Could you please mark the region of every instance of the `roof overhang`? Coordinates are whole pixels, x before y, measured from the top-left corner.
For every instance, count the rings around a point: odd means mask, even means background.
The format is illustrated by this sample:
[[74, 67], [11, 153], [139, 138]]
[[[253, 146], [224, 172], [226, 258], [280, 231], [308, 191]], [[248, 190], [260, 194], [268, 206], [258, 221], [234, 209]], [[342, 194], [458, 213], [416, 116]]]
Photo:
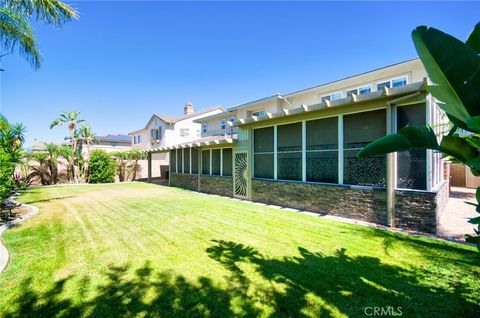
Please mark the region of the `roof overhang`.
[[190, 142], [169, 146], [163, 147], [159, 147], [147, 150], [142, 151], [142, 153], [154, 153], [167, 152], [171, 150], [187, 148], [194, 148], [204, 146], [226, 145], [235, 143], [237, 140], [235, 136], [233, 138], [229, 136], [221, 139], [203, 139], [195, 140]]
[[385, 98], [401, 96], [417, 92], [425, 91], [426, 84], [426, 79], [423, 81], [414, 83], [399, 87], [391, 88], [384, 87], [382, 90], [372, 92], [358, 95], [354, 94], [352, 96], [332, 101], [327, 101], [315, 104], [307, 105], [302, 105], [299, 107], [291, 109], [282, 109], [281, 111], [273, 113], [267, 113], [262, 116], [252, 116], [248, 118], [237, 119], [234, 123], [235, 126], [240, 126], [268, 120], [278, 118], [296, 115], [316, 111], [357, 104], [380, 100]]

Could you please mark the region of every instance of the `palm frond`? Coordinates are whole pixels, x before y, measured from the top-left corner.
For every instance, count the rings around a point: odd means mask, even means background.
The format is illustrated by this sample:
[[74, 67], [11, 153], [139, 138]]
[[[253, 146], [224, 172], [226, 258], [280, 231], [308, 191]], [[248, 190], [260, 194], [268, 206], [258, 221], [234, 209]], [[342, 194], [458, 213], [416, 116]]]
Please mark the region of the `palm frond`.
[[52, 122], [49, 127], [51, 129], [56, 126], [58, 126], [64, 124], [65, 122], [62, 118], [58, 118], [53, 121]]
[[26, 17], [9, 7], [0, 7], [0, 45], [3, 50], [13, 51], [18, 46], [20, 54], [26, 57], [26, 58], [35, 69], [39, 68], [41, 64], [41, 54], [37, 44], [35, 35]]
[[34, 16], [39, 21], [57, 26], [60, 26], [69, 21], [79, 18], [78, 12], [73, 7], [58, 0], [1, 0], [1, 3], [5, 6], [13, 9], [25, 16], [29, 18]]

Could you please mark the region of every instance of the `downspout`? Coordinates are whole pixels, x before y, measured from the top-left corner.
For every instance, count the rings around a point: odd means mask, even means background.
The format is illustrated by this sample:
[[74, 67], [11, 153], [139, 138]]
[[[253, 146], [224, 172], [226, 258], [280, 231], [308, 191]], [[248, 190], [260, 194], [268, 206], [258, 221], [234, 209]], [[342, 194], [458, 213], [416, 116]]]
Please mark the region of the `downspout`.
[[[390, 227], [395, 228], [395, 195], [397, 175], [397, 168], [396, 153], [388, 153], [387, 156], [387, 169], [386, 180], [387, 202], [387, 225]], [[420, 91], [415, 93], [411, 94], [395, 99], [391, 101], [387, 102], [387, 134], [391, 134], [396, 133], [397, 130], [395, 118], [394, 114], [396, 109], [395, 105], [402, 101], [415, 97], [420, 95]]]

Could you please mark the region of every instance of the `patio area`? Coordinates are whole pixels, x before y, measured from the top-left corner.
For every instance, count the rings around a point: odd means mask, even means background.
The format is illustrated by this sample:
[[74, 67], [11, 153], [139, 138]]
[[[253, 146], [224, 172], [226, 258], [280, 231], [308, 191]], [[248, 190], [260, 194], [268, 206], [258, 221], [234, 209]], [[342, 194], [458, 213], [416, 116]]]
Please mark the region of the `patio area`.
[[463, 188], [457, 187], [451, 187], [450, 198], [439, 221], [438, 228], [438, 236], [449, 239], [464, 241], [465, 234], [475, 234], [474, 229], [474, 225], [467, 222], [470, 218], [478, 216], [478, 214], [475, 210], [475, 206], [466, 203], [476, 203], [475, 194], [476, 189]]

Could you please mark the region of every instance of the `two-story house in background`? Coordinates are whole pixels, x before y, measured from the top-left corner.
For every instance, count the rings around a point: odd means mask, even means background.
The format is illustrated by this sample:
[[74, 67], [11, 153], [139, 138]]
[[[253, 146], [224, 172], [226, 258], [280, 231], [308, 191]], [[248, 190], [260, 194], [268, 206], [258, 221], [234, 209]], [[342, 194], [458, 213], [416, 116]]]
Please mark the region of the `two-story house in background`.
[[[137, 148], [143, 151], [150, 151], [162, 147], [166, 147], [177, 144], [186, 142], [197, 139], [201, 137], [201, 124], [194, 122], [199, 118], [223, 112], [224, 108], [220, 106], [212, 107], [195, 112], [191, 103], [187, 103], [184, 107], [184, 115], [175, 117], [174, 116], [154, 114], [151, 116], [144, 128], [129, 133], [132, 148]], [[162, 153], [156, 153], [152, 155], [152, 177], [164, 177], [169, 165], [169, 153], [164, 152]], [[146, 162], [141, 163], [142, 169], [141, 173], [142, 177], [146, 177]]]
[[149, 156], [169, 153], [170, 171], [169, 184], [198, 191], [236, 197], [303, 210], [325, 213], [371, 222], [430, 232], [436, 232], [436, 222], [448, 198], [448, 183], [444, 177], [444, 165], [440, 154], [429, 150], [418, 150], [368, 158], [357, 158], [358, 151], [373, 140], [409, 125], [430, 125], [437, 130], [441, 129], [444, 118], [434, 98], [426, 91], [427, 73], [419, 59], [414, 59], [287, 94], [277, 94], [228, 108], [224, 111], [199, 117], [193, 121], [201, 126], [201, 137], [148, 150]]

